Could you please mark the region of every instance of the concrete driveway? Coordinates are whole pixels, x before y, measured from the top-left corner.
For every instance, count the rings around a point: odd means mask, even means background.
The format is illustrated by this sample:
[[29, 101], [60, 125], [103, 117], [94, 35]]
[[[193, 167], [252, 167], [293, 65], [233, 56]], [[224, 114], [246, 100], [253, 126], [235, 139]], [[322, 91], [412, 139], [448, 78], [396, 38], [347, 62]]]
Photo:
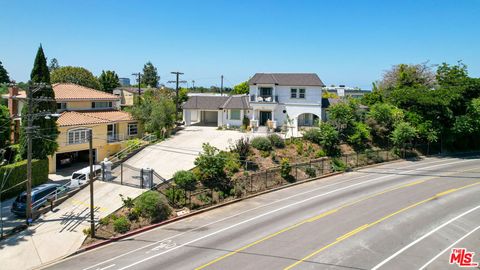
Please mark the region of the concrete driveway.
[[170, 179], [177, 170], [187, 170], [193, 168], [195, 159], [202, 150], [202, 144], [207, 142], [216, 147], [222, 150], [228, 149], [231, 144], [243, 137], [250, 137], [255, 135], [248, 133], [242, 133], [238, 131], [224, 130], [217, 130], [217, 127], [205, 126], [189, 126], [179, 132], [175, 135], [168, 139], [146, 148], [125, 162], [127, 164], [139, 168], [153, 168], [159, 174], [166, 179]]

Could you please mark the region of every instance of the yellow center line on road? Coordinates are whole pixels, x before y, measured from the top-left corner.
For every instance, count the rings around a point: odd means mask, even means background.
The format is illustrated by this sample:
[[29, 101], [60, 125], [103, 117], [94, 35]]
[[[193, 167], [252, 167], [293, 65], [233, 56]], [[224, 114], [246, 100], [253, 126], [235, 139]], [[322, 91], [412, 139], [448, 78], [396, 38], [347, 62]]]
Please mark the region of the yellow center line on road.
[[317, 250], [304, 257], [296, 262], [283, 269], [285, 270], [289, 270], [316, 255], [332, 246], [333, 246], [355, 235], [364, 230], [373, 226], [394, 216], [413, 208], [451, 193], [465, 189], [470, 187], [475, 186], [480, 184], [480, 182], [475, 182], [475, 183], [463, 186], [458, 188], [450, 189], [446, 191], [438, 193], [433, 196], [413, 204], [399, 210], [395, 212], [385, 216], [373, 222], [359, 227], [337, 238], [336, 241], [324, 246]]
[[432, 179], [437, 177], [428, 177], [428, 178], [401, 185], [367, 196], [361, 198], [357, 200], [347, 203], [336, 208], [322, 213], [313, 217], [306, 219], [288, 227], [274, 233], [268, 235], [256, 241], [242, 247], [226, 254], [194, 269], [196, 270], [200, 270], [242, 251], [274, 237], [283, 233], [289, 231], [298, 227], [306, 223], [313, 222], [337, 212], [340, 210], [367, 200], [384, 194], [390, 192], [404, 188], [414, 186]]

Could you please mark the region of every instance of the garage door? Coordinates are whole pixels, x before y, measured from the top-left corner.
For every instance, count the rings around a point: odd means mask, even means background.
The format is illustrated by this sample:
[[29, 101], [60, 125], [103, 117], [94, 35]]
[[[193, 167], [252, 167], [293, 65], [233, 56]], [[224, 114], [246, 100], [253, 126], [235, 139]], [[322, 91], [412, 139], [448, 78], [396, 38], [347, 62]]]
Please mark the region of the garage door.
[[204, 111], [204, 123], [209, 124], [217, 124], [218, 118], [218, 112], [214, 111]]

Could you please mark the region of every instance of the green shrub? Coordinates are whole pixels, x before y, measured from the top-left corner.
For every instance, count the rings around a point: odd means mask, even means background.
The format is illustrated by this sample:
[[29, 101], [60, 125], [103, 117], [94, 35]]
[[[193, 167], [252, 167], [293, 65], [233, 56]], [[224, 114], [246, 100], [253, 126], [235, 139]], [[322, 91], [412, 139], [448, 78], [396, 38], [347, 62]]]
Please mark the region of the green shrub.
[[221, 156], [226, 160], [224, 169], [228, 177], [232, 177], [235, 173], [239, 171], [241, 167], [241, 163], [239, 161], [239, 156], [237, 153], [231, 152], [221, 152]]
[[285, 147], [285, 143], [283, 139], [278, 135], [276, 134], [272, 134], [268, 136], [268, 138], [273, 146], [277, 148], [283, 148]]
[[198, 180], [206, 187], [212, 189], [225, 190], [229, 190], [231, 187], [231, 183], [227, 176], [225, 171], [226, 161], [225, 156], [216, 148], [207, 143], [203, 143], [203, 151], [196, 159], [194, 163], [197, 167], [194, 171]]
[[123, 217], [120, 217], [113, 222], [113, 225], [114, 231], [122, 234], [128, 232], [130, 229], [130, 223], [128, 219], [126, 217], [122, 216]]
[[147, 191], [138, 197], [135, 202], [135, 207], [142, 217], [149, 218], [154, 222], [166, 220], [171, 214], [171, 209], [162, 201], [159, 193], [155, 191]]
[[107, 216], [105, 217], [100, 219], [99, 222], [101, 225], [108, 225], [110, 221], [110, 220], [109, 216]]
[[325, 151], [322, 149], [318, 149], [320, 150], [316, 151], [315, 156], [317, 158], [325, 157], [326, 155]]
[[138, 219], [140, 215], [139, 211], [136, 209], [132, 209], [127, 215], [128, 219], [131, 221], [133, 221], [138, 220]]
[[130, 197], [125, 197], [121, 194], [118, 195], [120, 196], [123, 203], [123, 206], [128, 209], [130, 209], [134, 207], [134, 200]]
[[315, 169], [311, 167], [307, 167], [305, 170], [305, 172], [309, 177], [310, 178], [316, 177], [316, 171]]
[[272, 145], [269, 139], [265, 137], [255, 137], [251, 142], [252, 147], [262, 151], [268, 151], [272, 150]]
[[275, 163], [279, 162], [277, 160], [277, 159], [275, 151], [273, 151], [270, 153], [272, 161]]
[[90, 236], [91, 234], [91, 229], [89, 226], [88, 228], [84, 228], [82, 231], [85, 236]]
[[270, 156], [270, 152], [268, 151], [260, 151], [260, 153], [261, 157], [266, 158], [269, 156]]
[[204, 203], [205, 204], [209, 204], [213, 201], [212, 200], [210, 196], [203, 193], [197, 196], [197, 199]]
[[249, 125], [250, 127], [250, 119], [248, 117], [244, 116], [242, 120], [242, 126], [246, 129]]
[[165, 195], [170, 203], [174, 203], [177, 205], [181, 205], [185, 204], [185, 194], [183, 190], [177, 187], [178, 188], [169, 188], [165, 190]]
[[321, 146], [328, 155], [332, 156], [337, 154], [338, 152], [339, 136], [339, 132], [331, 125], [327, 123], [321, 123], [319, 128], [313, 128], [306, 131], [303, 135], [304, 139], [308, 140]]
[[178, 187], [187, 191], [192, 191], [196, 190], [197, 180], [194, 173], [190, 171], [180, 170], [175, 173], [173, 177], [175, 183]]
[[344, 161], [338, 158], [332, 158], [332, 167], [333, 171], [346, 171], [347, 167], [347, 166]]
[[[7, 174], [5, 185], [3, 186], [3, 190], [9, 190], [2, 194], [2, 199], [4, 199], [16, 196], [22, 192], [26, 189], [25, 185], [16, 185], [27, 179], [27, 160], [23, 160], [12, 164], [8, 164], [0, 167], [0, 174], [2, 177]], [[48, 160], [32, 160], [32, 187], [34, 187], [47, 182], [48, 180]]]
[[297, 140], [295, 141], [295, 145], [297, 153], [297, 154], [302, 155], [304, 152], [304, 146], [302, 141], [301, 140]]
[[250, 141], [248, 137], [244, 137], [236, 141], [234, 145], [230, 147], [230, 151], [233, 152], [237, 153], [239, 155], [239, 159], [242, 161], [246, 160], [250, 154]]
[[281, 177], [288, 181], [292, 181], [292, 177], [293, 178], [290, 174], [292, 169], [292, 166], [291, 166], [288, 158], [282, 158], [281, 163], [281, 167], [280, 174], [281, 172]]

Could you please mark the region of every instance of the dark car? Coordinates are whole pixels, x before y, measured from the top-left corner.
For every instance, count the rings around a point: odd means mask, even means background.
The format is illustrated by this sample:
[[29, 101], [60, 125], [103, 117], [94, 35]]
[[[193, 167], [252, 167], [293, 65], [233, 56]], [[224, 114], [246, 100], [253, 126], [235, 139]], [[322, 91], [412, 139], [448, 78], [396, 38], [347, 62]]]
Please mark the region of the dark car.
[[[36, 210], [46, 204], [48, 198], [56, 196], [59, 191], [61, 191], [62, 187], [61, 185], [52, 183], [43, 184], [36, 187], [32, 189], [32, 210]], [[26, 202], [27, 198], [26, 196], [26, 192], [19, 194], [16, 199], [13, 203], [10, 211], [16, 215], [24, 217], [26, 214]]]

